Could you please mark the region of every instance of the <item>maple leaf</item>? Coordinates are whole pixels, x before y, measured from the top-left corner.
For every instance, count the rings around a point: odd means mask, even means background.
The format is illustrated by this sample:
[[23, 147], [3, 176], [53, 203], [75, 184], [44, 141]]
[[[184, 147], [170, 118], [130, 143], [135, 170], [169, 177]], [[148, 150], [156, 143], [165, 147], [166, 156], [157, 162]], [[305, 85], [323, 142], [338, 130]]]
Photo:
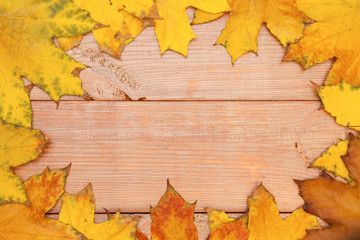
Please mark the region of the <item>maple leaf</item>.
[[78, 46], [79, 46], [82, 40], [82, 35], [77, 35], [79, 36], [71, 37], [63, 37], [57, 38], [59, 44], [61, 48], [65, 51], [69, 51], [69, 50]]
[[360, 60], [359, 55], [360, 51], [360, 47], [358, 43], [358, 39], [360, 35], [359, 27], [360, 15], [359, 16], [360, 7], [357, 1], [329, 0], [297, 0], [297, 5], [300, 11], [304, 12], [306, 15], [317, 22], [312, 24], [305, 29], [303, 38], [296, 44], [290, 46], [285, 56], [284, 61], [294, 60], [300, 63], [304, 68], [308, 68], [318, 63], [321, 63], [330, 59], [336, 57], [336, 61], [326, 79], [325, 84], [338, 84], [342, 79], [348, 82], [352, 85], [360, 85], [360, 67], [359, 69]]
[[319, 230], [310, 230], [306, 239], [310, 239], [343, 240], [358, 239], [360, 232], [360, 187], [359, 183], [360, 177], [360, 139], [351, 134], [348, 147], [348, 154], [342, 158], [348, 170], [350, 177], [355, 182], [355, 186], [350, 185], [336, 180], [324, 173], [321, 177], [302, 181], [297, 180], [296, 182], [299, 187], [301, 197], [304, 198], [306, 210], [310, 213], [319, 217], [330, 224], [332, 226]]
[[[192, 20], [191, 25], [194, 25], [206, 23], [217, 19], [224, 15], [225, 13], [226, 12], [214, 13], [210, 13], [197, 9], [195, 9], [194, 15]], [[229, 6], [233, 6], [233, 2], [236, 0], [227, 0]]]
[[97, 240], [118, 239], [120, 240], [135, 239], [135, 235], [138, 221], [138, 219], [124, 216], [117, 212], [115, 215], [108, 213], [108, 220], [101, 223], [94, 223], [95, 211], [95, 200], [91, 184], [89, 184], [81, 191], [73, 195], [65, 193], [62, 197], [61, 209], [59, 215], [59, 220], [62, 222], [70, 225], [90, 239]]
[[[125, 46], [133, 41], [150, 22], [144, 19], [150, 19], [159, 18], [157, 14], [157, 9], [154, 0], [112, 0], [108, 1], [90, 0], [74, 0], [75, 3], [81, 8], [89, 11], [93, 19], [106, 26], [106, 27], [93, 30], [93, 34], [101, 50], [116, 58], [120, 58]], [[57, 39], [64, 50], [68, 50], [80, 43], [81, 37], [68, 39], [64, 38]]]
[[47, 169], [40, 175], [34, 175], [24, 182], [24, 186], [31, 206], [17, 203], [9, 203], [0, 206], [0, 238], [9, 240], [14, 239], [28, 240], [35, 239], [64, 239], [85, 239], [84, 237], [68, 225], [62, 223], [58, 221], [51, 219], [45, 217], [45, 213], [49, 211], [55, 204], [64, 191], [64, 186], [70, 167], [69, 165], [66, 169], [52, 170]]
[[170, 49], [180, 53], [186, 57], [188, 53], [188, 45], [190, 41], [196, 37], [190, 26], [189, 20], [185, 9], [191, 6], [207, 12], [213, 13], [226, 12], [231, 10], [228, 5], [226, 0], [185, 0], [181, 1], [173, 0], [155, 0], [158, 8], [158, 13], [161, 19], [155, 19], [154, 21], [155, 31], [159, 44], [162, 55], [166, 50]]
[[342, 160], [342, 156], [346, 156], [348, 149], [349, 138], [348, 140], [341, 141], [337, 143], [338, 144], [332, 146], [311, 164], [311, 166], [319, 168], [325, 171], [331, 172], [333, 173], [335, 177], [339, 176], [345, 179], [348, 183], [349, 183], [353, 182], [349, 175], [349, 173], [343, 161]]
[[[232, 9], [225, 27], [215, 44], [224, 46], [231, 57], [233, 65], [237, 59], [244, 54], [251, 51], [257, 53], [257, 37], [263, 23], [265, 23], [268, 28], [272, 33], [280, 41], [283, 46], [293, 42], [301, 37], [303, 33], [304, 25], [309, 19], [297, 9], [295, 0], [247, 0], [243, 1], [227, 0]], [[212, 20], [220, 16], [218, 15], [211, 15], [203, 11], [196, 10], [193, 24], [201, 23]]]
[[[296, 209], [290, 216], [283, 220], [280, 216], [274, 197], [261, 183], [254, 191], [252, 195], [248, 200], [248, 205], [249, 209], [247, 215], [241, 217], [236, 220], [227, 216], [225, 212], [217, 210], [210, 210], [209, 216], [210, 238], [214, 240], [221, 239], [235, 239], [264, 240], [286, 240], [301, 239], [305, 237], [307, 229], [319, 228], [319, 224], [316, 217], [307, 213], [301, 208]], [[243, 225], [247, 224], [247, 228]]]
[[194, 223], [194, 209], [196, 203], [192, 204], [187, 203], [175, 189], [171, 185], [167, 180], [167, 189], [165, 193], [160, 200], [158, 204], [155, 208], [150, 208], [152, 222], [151, 225], [151, 240], [196, 240], [198, 239], [196, 227]]
[[75, 61], [59, 48], [54, 45], [51, 38], [62, 36], [68, 37], [77, 35], [88, 32], [96, 27], [96, 23], [89, 17], [87, 12], [82, 10], [75, 6], [71, 0], [44, 0], [40, 1], [26, 0], [13, 0], [0, 2], [0, 57], [2, 61], [0, 72], [0, 118], [7, 122], [26, 127], [30, 127], [32, 114], [29, 97], [24, 87], [24, 83], [21, 77], [25, 77], [33, 83], [45, 91], [54, 101], [58, 102], [63, 95], [83, 95], [84, 93], [81, 87], [81, 81], [76, 75], [76, 70], [85, 69], [84, 65]]
[[248, 213], [248, 228], [250, 232], [248, 240], [266, 240], [270, 239], [283, 240], [301, 239], [305, 237], [307, 229], [313, 229], [320, 227], [316, 217], [307, 213], [301, 208], [296, 209], [293, 213], [284, 220], [280, 217], [278, 209], [273, 195], [269, 192], [266, 189], [261, 183], [255, 190], [252, 195], [248, 200], [248, 204], [249, 208]]
[[28, 203], [28, 201], [25, 193], [25, 189], [20, 178], [14, 174], [11, 168], [20, 166], [37, 158], [46, 145], [47, 139], [39, 130], [28, 129], [8, 124], [5, 124], [0, 121], [0, 177], [0, 205], [10, 202], [24, 203]]
[[245, 215], [237, 219], [231, 218], [223, 211], [214, 209], [206, 209], [208, 216], [209, 220], [208, 224], [210, 229], [209, 240], [236, 240], [247, 239], [249, 235], [249, 232], [247, 228], [247, 216]]
[[320, 86], [318, 89], [318, 93], [322, 101], [325, 110], [331, 114], [335, 119], [338, 124], [357, 130], [360, 130], [360, 108], [357, 106], [360, 101], [360, 87], [355, 87], [344, 81], [342, 81], [336, 85]]

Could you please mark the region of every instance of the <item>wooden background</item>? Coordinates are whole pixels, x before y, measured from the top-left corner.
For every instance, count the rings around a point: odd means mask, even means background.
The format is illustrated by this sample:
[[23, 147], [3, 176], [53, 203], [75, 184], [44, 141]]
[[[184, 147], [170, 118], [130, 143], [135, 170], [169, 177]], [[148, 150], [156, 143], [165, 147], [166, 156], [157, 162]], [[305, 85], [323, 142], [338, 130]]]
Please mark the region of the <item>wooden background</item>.
[[[51, 168], [62, 168], [72, 163], [71, 173], [68, 178], [66, 190], [73, 194], [92, 182], [96, 197], [97, 222], [105, 219], [104, 208], [113, 211], [120, 209], [123, 213], [143, 215], [139, 228], [150, 235], [149, 205], [155, 206], [166, 189], [166, 178], [188, 202], [196, 202], [196, 219], [200, 239], [205, 239], [208, 233], [207, 220], [203, 207], [220, 208], [237, 216], [247, 210], [247, 198], [261, 181], [274, 194], [280, 210], [285, 216], [303, 203], [293, 179], [304, 179], [318, 176], [319, 170], [307, 168], [310, 163], [339, 138], [345, 138], [348, 130], [336, 124], [333, 119], [321, 109], [321, 103], [310, 80], [321, 85], [332, 64], [331, 60], [305, 71], [296, 62], [281, 62], [285, 51], [264, 25], [260, 33], [258, 57], [253, 53], [244, 54], [232, 67], [230, 58], [223, 47], [213, 45], [225, 24], [227, 15], [216, 21], [192, 27], [198, 38], [190, 43], [188, 59], [170, 50], [161, 56], [153, 28], [146, 28], [133, 43], [126, 47], [121, 60], [117, 60], [99, 51], [92, 35], [88, 33], [79, 47], [68, 52], [74, 58], [90, 67], [81, 73], [84, 88], [95, 101], [85, 101], [76, 97], [64, 97], [58, 108], [40, 89], [34, 89], [31, 94], [34, 115], [32, 127], [41, 129], [50, 139], [47, 149], [38, 160], [16, 169], [17, 173], [24, 179], [43, 170], [47, 165]], [[59, 210], [59, 203], [51, 212], [55, 218]]]

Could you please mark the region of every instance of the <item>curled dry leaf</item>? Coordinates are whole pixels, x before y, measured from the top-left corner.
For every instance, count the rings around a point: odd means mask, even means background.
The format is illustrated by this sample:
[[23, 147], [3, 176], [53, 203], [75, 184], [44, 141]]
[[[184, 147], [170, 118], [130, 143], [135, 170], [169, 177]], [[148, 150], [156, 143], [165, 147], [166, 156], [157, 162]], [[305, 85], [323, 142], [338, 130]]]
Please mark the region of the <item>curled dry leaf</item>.
[[[269, 30], [276, 36], [283, 46], [293, 42], [302, 36], [305, 24], [308, 19], [304, 14], [297, 9], [295, 0], [247, 0], [243, 1], [227, 0], [232, 10], [225, 27], [215, 44], [224, 46], [231, 57], [233, 65], [237, 59], [244, 54], [251, 51], [257, 53], [257, 37], [263, 23], [265, 23]], [[196, 24], [206, 22], [218, 18], [220, 14], [214, 15], [200, 10], [196, 10], [193, 24]]]
[[121, 215], [120, 212], [113, 214], [108, 213], [108, 220], [101, 223], [94, 223], [95, 213], [95, 197], [94, 197], [91, 183], [80, 192], [73, 195], [66, 193], [62, 196], [62, 200], [61, 209], [59, 215], [59, 220], [64, 223], [69, 224], [90, 239], [97, 240], [128, 240], [135, 239], [135, 237], [138, 219]]
[[224, 211], [213, 209], [206, 209], [208, 215], [209, 221], [208, 223], [210, 230], [209, 240], [244, 240], [248, 238], [249, 234], [247, 227], [247, 216], [245, 215], [237, 219], [232, 218], [228, 217]]
[[[92, 18], [105, 26], [105, 27], [93, 30], [93, 34], [101, 50], [116, 58], [120, 58], [125, 46], [134, 40], [136, 36], [140, 34], [143, 29], [155, 18], [159, 18], [157, 14], [157, 9], [154, 0], [113, 0], [109, 1], [89, 0], [74, 0], [75, 3], [81, 8], [90, 12]], [[75, 38], [58, 38], [60, 44], [64, 50], [68, 50], [76, 46], [82, 36]]]
[[155, 208], [150, 208], [152, 222], [151, 225], [151, 240], [196, 240], [198, 239], [196, 227], [194, 223], [194, 212], [195, 204], [190, 204], [185, 201], [177, 191], [172, 187], [168, 181], [167, 185], [167, 189], [165, 193], [160, 200], [158, 204]]
[[52, 40], [53, 37], [58, 37], [62, 36], [69, 37], [74, 36], [88, 32], [95, 28], [97, 24], [89, 16], [88, 12], [84, 11], [79, 8], [70, 0], [46, 0], [42, 1], [22, 0], [14, 0], [10, 1], [2, 1], [0, 9], [0, 59], [2, 59], [0, 81], [1, 86], [0, 91], [0, 118], [6, 122], [26, 127], [31, 127], [32, 112], [29, 97], [24, 87], [24, 83], [21, 77], [25, 77], [33, 83], [45, 91], [54, 101], [58, 102], [63, 95], [83, 95], [84, 93], [81, 87], [81, 80], [74, 74], [74, 70], [86, 68], [83, 64], [77, 62], [70, 57], [60, 48], [56, 47]]
[[191, 6], [207, 12], [214, 13], [226, 12], [231, 10], [226, 0], [184, 0], [180, 1], [174, 0], [156, 0], [159, 15], [161, 19], [155, 19], [154, 21], [155, 31], [162, 54], [169, 49], [180, 53], [185, 56], [187, 56], [189, 42], [196, 37], [190, 26], [189, 20], [187, 15], [186, 8], [191, 7]]
[[5, 124], [0, 121], [0, 198], [0, 205], [10, 202], [23, 203], [28, 203], [23, 184], [20, 178], [14, 174], [11, 168], [20, 166], [37, 158], [44, 148], [48, 139], [42, 134], [40, 130], [27, 129], [22, 127], [16, 127], [13, 125]]
[[341, 157], [346, 155], [348, 151], [348, 146], [349, 140], [347, 139], [348, 140], [341, 141], [337, 143], [338, 144], [332, 146], [311, 164], [314, 167], [316, 167], [329, 172], [333, 173], [336, 178], [338, 176], [343, 178], [349, 183], [353, 182], [352, 181], [349, 175], [349, 173]]
[[342, 81], [338, 84], [333, 86], [330, 85], [326, 86], [322, 86], [318, 88], [318, 93], [322, 101], [325, 110], [331, 114], [335, 119], [338, 124], [357, 130], [360, 130], [360, 108], [358, 104], [360, 101], [360, 87], [355, 87], [344, 81]]
[[360, 85], [360, 46], [358, 42], [360, 34], [359, 28], [360, 22], [360, 6], [358, 0], [351, 0], [347, 1], [341, 0], [297, 0], [297, 5], [300, 11], [304, 12], [306, 15], [317, 22], [312, 24], [305, 29], [303, 38], [296, 44], [290, 46], [285, 56], [284, 60], [294, 60], [300, 63], [304, 68], [308, 68], [318, 63], [321, 63], [335, 57], [336, 61], [326, 79], [325, 84], [338, 84], [342, 79], [354, 86]]
[[335, 240], [353, 240], [358, 239], [360, 232], [360, 160], [360, 139], [350, 134], [350, 138], [348, 148], [348, 154], [342, 158], [349, 171], [349, 175], [354, 182], [354, 186], [338, 181], [325, 174], [318, 178], [301, 181], [296, 181], [299, 187], [300, 193], [305, 202], [306, 210], [310, 213], [319, 217], [330, 224], [330, 227], [319, 230], [310, 230], [306, 239], [313, 240], [318, 239]]
[[47, 169], [40, 175], [33, 176], [23, 183], [29, 200], [30, 206], [17, 203], [9, 203], [0, 206], [0, 238], [10, 240], [15, 239], [28, 240], [39, 239], [41, 235], [41, 239], [86, 239], [85, 237], [68, 225], [52, 219], [46, 218], [45, 213], [49, 211], [55, 204], [64, 191], [64, 187], [70, 167], [58, 170], [51, 170]]

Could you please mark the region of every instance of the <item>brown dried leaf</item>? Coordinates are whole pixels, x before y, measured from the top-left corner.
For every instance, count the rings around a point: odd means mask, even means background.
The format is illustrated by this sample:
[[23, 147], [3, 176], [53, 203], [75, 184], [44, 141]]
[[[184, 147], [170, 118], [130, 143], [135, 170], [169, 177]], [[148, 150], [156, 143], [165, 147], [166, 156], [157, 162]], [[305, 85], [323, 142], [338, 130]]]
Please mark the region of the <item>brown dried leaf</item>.
[[306, 203], [306, 210], [311, 213], [319, 217], [330, 224], [332, 226], [319, 230], [310, 230], [306, 239], [346, 240], [357, 239], [360, 235], [360, 189], [359, 185], [360, 175], [360, 139], [350, 134], [350, 138], [347, 155], [342, 158], [349, 171], [349, 176], [355, 181], [355, 186], [350, 185], [336, 180], [325, 174], [318, 178], [302, 181], [296, 181], [300, 190], [300, 194]]

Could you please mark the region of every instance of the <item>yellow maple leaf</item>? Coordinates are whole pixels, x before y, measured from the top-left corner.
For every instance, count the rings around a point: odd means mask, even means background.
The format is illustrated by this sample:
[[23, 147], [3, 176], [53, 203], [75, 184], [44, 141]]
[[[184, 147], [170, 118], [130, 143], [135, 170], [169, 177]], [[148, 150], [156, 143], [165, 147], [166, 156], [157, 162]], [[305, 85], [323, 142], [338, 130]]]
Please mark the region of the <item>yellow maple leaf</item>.
[[68, 51], [73, 48], [79, 46], [82, 40], [82, 35], [77, 35], [79, 36], [71, 37], [63, 37], [57, 38], [58, 41], [60, 46], [64, 51]]
[[252, 195], [248, 200], [248, 204], [249, 208], [248, 213], [248, 228], [250, 232], [248, 240], [282, 240], [303, 239], [306, 235], [306, 230], [319, 228], [319, 224], [316, 217], [307, 213], [301, 208], [296, 209], [293, 213], [284, 220], [280, 217], [278, 209], [273, 195], [261, 184], [255, 190]]
[[228, 216], [224, 211], [216, 209], [205, 208], [206, 211], [208, 215], [208, 223], [210, 230], [211, 230], [222, 225], [235, 220], [235, 219]]
[[349, 175], [348, 169], [346, 167], [342, 159], [342, 157], [346, 155], [348, 151], [348, 147], [349, 139], [346, 140], [342, 141], [341, 141], [337, 143], [338, 144], [332, 146], [311, 164], [313, 166], [321, 169], [325, 171], [332, 172], [335, 176], [339, 176], [343, 178], [349, 183], [353, 182], [352, 181]]
[[[211, 13], [203, 11], [199, 9], [195, 9], [193, 20], [191, 23], [193, 25], [206, 23], [217, 19], [225, 14], [225, 12], [217, 13]], [[237, 0], [227, 0], [229, 6], [232, 8]]]
[[[149, 19], [158, 18], [156, 6], [154, 0], [112, 0], [108, 1], [90, 0], [74, 0], [75, 3], [81, 8], [90, 12], [93, 19], [106, 26], [95, 30], [93, 30], [93, 34], [101, 50], [116, 58], [120, 58], [125, 46], [135, 39], [147, 25], [148, 22], [144, 19]], [[75, 46], [81, 37], [76, 38], [58, 38], [60, 44], [64, 50], [68, 50]]]
[[108, 213], [108, 220], [101, 223], [94, 223], [95, 211], [95, 200], [92, 189], [92, 185], [90, 184], [81, 191], [73, 195], [65, 193], [62, 197], [61, 209], [59, 215], [59, 220], [64, 223], [69, 224], [90, 239], [97, 240], [101, 240], [116, 239], [120, 240], [135, 239], [136, 230], [137, 228], [138, 219], [124, 216], [118, 212], [113, 215]]
[[196, 240], [198, 239], [196, 227], [194, 223], [194, 212], [195, 204], [190, 204], [185, 201], [178, 192], [175, 191], [175, 190], [168, 181], [167, 184], [167, 189], [156, 207], [150, 209], [152, 222], [151, 225], [151, 240]]
[[0, 239], [12, 240], [55, 239], [85, 239], [84, 236], [79, 233], [69, 226], [58, 221], [51, 219], [45, 217], [45, 213], [49, 211], [55, 204], [64, 191], [64, 186], [70, 167], [58, 170], [51, 170], [47, 169], [40, 175], [33, 176], [23, 183], [31, 206], [17, 203], [9, 203], [0, 206]]
[[355, 87], [344, 81], [342, 81], [336, 85], [332, 86], [320, 86], [318, 89], [318, 93], [322, 101], [325, 110], [333, 116], [338, 124], [357, 130], [360, 130], [360, 108], [358, 104], [360, 101], [360, 87]]
[[359, 26], [360, 17], [359, 13], [360, 9], [359, 2], [356, 0], [345, 1], [341, 0], [297, 0], [298, 9], [303, 12], [309, 17], [317, 22], [312, 24], [305, 29], [303, 38], [296, 44], [289, 47], [284, 60], [294, 60], [300, 63], [304, 68], [308, 68], [318, 63], [321, 63], [330, 59], [336, 57], [336, 61], [326, 79], [326, 84], [338, 84], [342, 79], [348, 82], [352, 85], [356, 86], [360, 85], [360, 48], [358, 41], [360, 35]]
[[[197, 9], [196, 9], [194, 13], [193, 19], [191, 23], [191, 25], [201, 24], [209, 22], [215, 20], [219, 18], [225, 14], [225, 12], [217, 13], [210, 13]], [[233, 6], [230, 3], [231, 0], [226, 1], [228, 2], [229, 6]]]
[[249, 234], [247, 227], [247, 219], [246, 215], [236, 219], [229, 217], [224, 211], [213, 209], [206, 209], [209, 219], [208, 224], [210, 229], [209, 240], [244, 240], [248, 238]]
[[155, 0], [158, 8], [158, 13], [161, 19], [154, 19], [155, 32], [159, 43], [160, 49], [162, 54], [169, 49], [173, 50], [187, 56], [188, 52], [188, 45], [190, 41], [196, 37], [190, 26], [189, 20], [185, 9], [191, 6], [204, 11], [212, 13], [226, 12], [231, 10], [228, 5], [226, 0], [185, 0], [181, 1], [173, 0]]
[[[257, 37], [263, 23], [265, 23], [269, 30], [276, 36], [283, 46], [293, 42], [302, 36], [304, 25], [308, 19], [304, 14], [297, 10], [296, 4], [295, 0], [247, 0], [243, 1], [227, 0], [232, 10], [225, 27], [215, 44], [224, 46], [231, 57], [233, 65], [237, 59], [244, 54], [251, 51], [257, 53]], [[196, 10], [193, 24], [203, 23], [217, 18], [220, 15], [212, 15], [203, 11]]]
[[89, 17], [87, 12], [83, 11], [74, 5], [71, 0], [47, 0], [42, 1], [20, 0], [13, 0], [11, 1], [2, 1], [0, 9], [0, 58], [2, 61], [0, 71], [0, 118], [7, 122], [26, 127], [30, 127], [32, 114], [29, 97], [24, 88], [24, 84], [21, 77], [25, 77], [45, 91], [54, 101], [58, 102], [63, 95], [83, 95], [83, 91], [81, 87], [81, 81], [75, 74], [76, 70], [85, 68], [84, 65], [75, 61], [59, 48], [54, 45], [51, 38], [62, 36], [70, 37], [88, 32], [96, 27], [96, 23]]
[[0, 120], [0, 194], [0, 205], [9, 202], [28, 203], [24, 187], [20, 178], [15, 175], [11, 169], [12, 167], [16, 167], [36, 159], [43, 150], [48, 139], [38, 130], [28, 129], [8, 124], [3, 124]]

